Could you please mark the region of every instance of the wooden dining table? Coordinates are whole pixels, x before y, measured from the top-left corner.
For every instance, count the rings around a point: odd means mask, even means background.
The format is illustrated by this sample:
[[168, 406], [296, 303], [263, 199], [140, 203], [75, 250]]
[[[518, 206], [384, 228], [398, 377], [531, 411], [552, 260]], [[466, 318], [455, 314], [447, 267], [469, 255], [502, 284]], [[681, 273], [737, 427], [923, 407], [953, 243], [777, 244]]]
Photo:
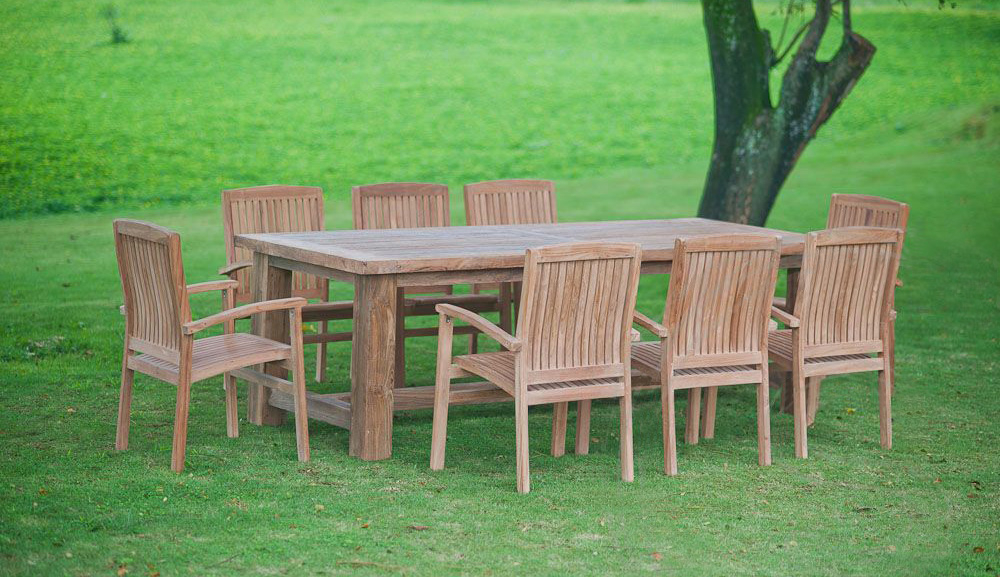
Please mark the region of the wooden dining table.
[[[642, 274], [669, 274], [677, 237], [713, 234], [760, 233], [780, 236], [782, 243], [781, 266], [796, 276], [804, 246], [803, 234], [698, 218], [585, 222], [533, 225], [471, 226], [376, 230], [336, 230], [298, 233], [249, 234], [236, 236], [236, 244], [254, 251], [254, 300], [261, 301], [291, 296], [293, 270], [354, 284], [355, 289], [350, 393], [308, 394], [308, 417], [350, 429], [349, 453], [367, 461], [391, 457], [393, 411], [432, 407], [434, 386], [394, 388], [395, 354], [398, 305], [397, 288], [416, 286], [507, 282], [520, 280], [527, 248], [582, 241], [632, 242], [642, 245]], [[248, 421], [260, 425], [282, 424], [286, 411], [294, 409], [291, 396], [250, 384], [248, 399]], [[470, 404], [509, 400], [509, 395], [488, 383], [453, 384], [450, 404]], [[254, 320], [254, 332], [271, 340], [289, 341], [288, 316], [276, 312], [259, 314]], [[286, 369], [278, 363], [269, 363], [264, 371], [283, 378]], [[794, 278], [789, 278], [789, 300], [794, 303]]]

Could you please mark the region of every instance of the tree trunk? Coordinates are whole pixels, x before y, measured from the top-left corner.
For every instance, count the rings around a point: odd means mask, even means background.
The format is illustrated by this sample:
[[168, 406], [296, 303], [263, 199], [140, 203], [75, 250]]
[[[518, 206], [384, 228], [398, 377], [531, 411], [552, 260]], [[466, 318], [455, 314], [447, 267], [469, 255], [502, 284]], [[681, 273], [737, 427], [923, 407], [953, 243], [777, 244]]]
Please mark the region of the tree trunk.
[[782, 80], [779, 103], [772, 107], [769, 94], [769, 73], [775, 59], [768, 33], [760, 28], [749, 0], [702, 0], [704, 19], [708, 40], [715, 98], [715, 138], [711, 161], [699, 210], [699, 216], [756, 225], [763, 225], [783, 184], [807, 144], [840, 104], [869, 65], [876, 49], [870, 42], [850, 30], [849, 4], [844, 2], [844, 36], [840, 48], [829, 62], [818, 62], [814, 57], [831, 16], [830, 0], [818, 0], [815, 14]]

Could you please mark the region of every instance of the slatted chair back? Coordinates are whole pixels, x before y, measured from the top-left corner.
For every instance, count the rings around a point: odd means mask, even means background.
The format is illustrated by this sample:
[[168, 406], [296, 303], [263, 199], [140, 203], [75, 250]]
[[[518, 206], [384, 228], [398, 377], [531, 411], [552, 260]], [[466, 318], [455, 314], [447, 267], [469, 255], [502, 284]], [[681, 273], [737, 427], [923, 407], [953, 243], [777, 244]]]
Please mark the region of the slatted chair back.
[[525, 342], [521, 356], [523, 385], [584, 379], [622, 377], [629, 364], [631, 327], [640, 267], [640, 248], [637, 244], [571, 243], [528, 250], [523, 278], [523, 286], [517, 335]]
[[889, 321], [892, 297], [899, 261], [899, 247], [903, 234], [899, 229], [847, 227], [809, 233], [806, 238], [798, 296], [793, 314], [800, 319], [799, 333], [804, 357], [815, 357], [882, 352], [882, 339]]
[[[277, 185], [269, 185], [247, 188], [222, 190], [222, 200], [227, 262], [231, 264], [252, 260], [252, 253], [249, 249], [235, 246], [235, 236], [242, 234], [324, 231], [324, 202], [322, 189], [317, 187]], [[313, 275], [296, 272], [293, 276], [292, 296], [326, 300], [329, 293], [327, 280]], [[232, 278], [240, 283], [236, 293], [236, 302], [248, 302], [251, 297], [251, 277], [252, 271], [249, 267], [236, 271]]]
[[742, 235], [718, 235], [677, 239], [664, 315], [664, 324], [669, 334], [668, 362], [674, 369], [766, 364], [766, 337], [771, 300], [775, 285], [780, 255], [780, 240], [777, 236], [746, 234]]
[[547, 180], [496, 180], [464, 185], [466, 221], [469, 226], [494, 225], [541, 224], [557, 223], [555, 188], [554, 182]]
[[858, 226], [899, 229], [905, 232], [908, 219], [909, 208], [907, 204], [880, 197], [863, 195], [843, 194], [833, 194], [828, 215], [827, 228], [836, 228]]
[[181, 349], [181, 325], [191, 321], [191, 317], [182, 264], [179, 234], [170, 230], [144, 221], [117, 219], [114, 223], [115, 245], [123, 291], [126, 322], [126, 335], [129, 349], [178, 363]]
[[380, 229], [442, 227], [450, 225], [449, 195], [447, 186], [442, 184], [423, 183], [395, 182], [358, 186], [352, 187], [353, 220], [355, 229]]

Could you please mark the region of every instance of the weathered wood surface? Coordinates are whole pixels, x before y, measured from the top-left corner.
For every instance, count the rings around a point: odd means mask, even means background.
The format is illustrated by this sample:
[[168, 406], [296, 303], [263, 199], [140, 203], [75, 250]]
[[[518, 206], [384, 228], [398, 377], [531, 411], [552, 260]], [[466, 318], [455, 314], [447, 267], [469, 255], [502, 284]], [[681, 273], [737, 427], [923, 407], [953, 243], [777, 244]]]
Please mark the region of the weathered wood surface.
[[778, 235], [782, 240], [782, 255], [800, 255], [803, 247], [803, 236], [797, 233], [697, 218], [682, 219], [591, 222], [549, 224], [451, 227], [379, 230], [346, 230], [293, 233], [237, 235], [237, 246], [317, 267], [362, 275], [524, 268], [526, 249], [557, 244], [588, 241], [637, 243], [641, 245], [643, 261], [669, 262], [673, 259], [674, 243], [678, 237], [715, 234], [756, 233]]

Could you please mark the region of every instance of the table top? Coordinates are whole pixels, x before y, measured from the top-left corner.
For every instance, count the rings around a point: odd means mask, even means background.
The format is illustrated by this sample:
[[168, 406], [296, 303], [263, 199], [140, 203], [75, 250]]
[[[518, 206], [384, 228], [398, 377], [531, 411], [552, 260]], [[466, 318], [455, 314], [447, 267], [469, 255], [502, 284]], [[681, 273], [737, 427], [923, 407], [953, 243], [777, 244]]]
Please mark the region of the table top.
[[290, 233], [245, 234], [236, 236], [236, 244], [260, 253], [356, 274], [387, 274], [523, 267], [526, 249], [555, 244], [586, 241], [633, 242], [641, 244], [644, 261], [672, 261], [675, 241], [678, 237], [717, 234], [753, 233], [776, 235], [782, 239], [782, 255], [800, 255], [804, 248], [804, 236], [798, 233], [699, 218], [680, 218], [665, 220], [640, 220], [581, 222], [535, 225], [465, 226], [404, 229], [360, 230], [336, 230]]

